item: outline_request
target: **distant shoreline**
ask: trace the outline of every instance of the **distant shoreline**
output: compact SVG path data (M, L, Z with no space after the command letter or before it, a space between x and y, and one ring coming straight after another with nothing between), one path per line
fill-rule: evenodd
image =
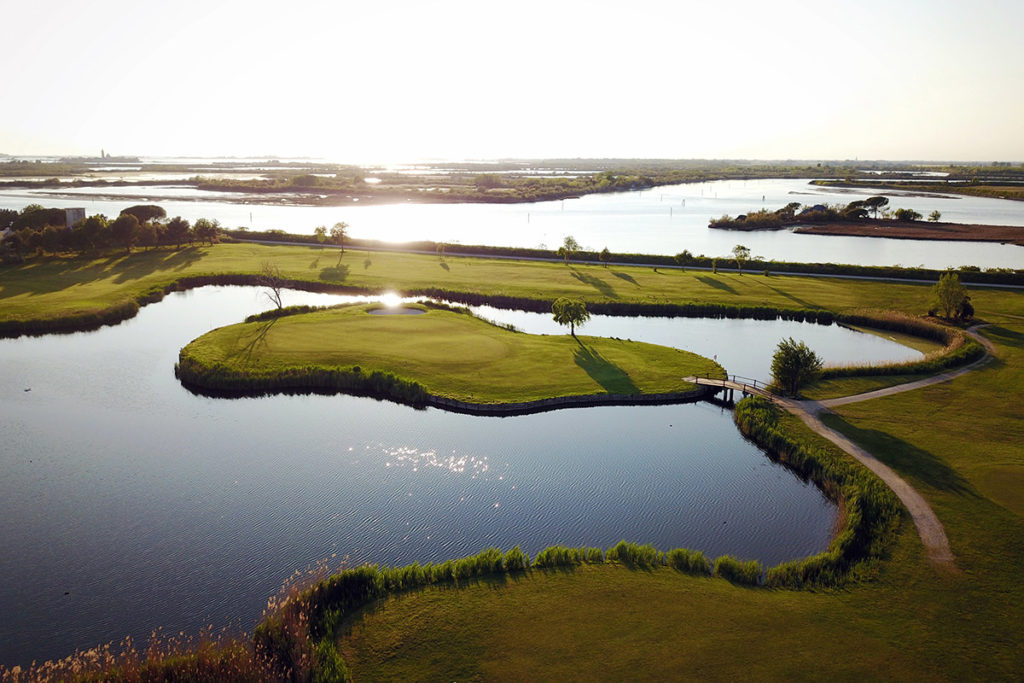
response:
M764 226L735 220L725 225L708 225L713 229L749 232L787 230L802 234L869 237L924 240L987 242L996 242L1024 246L1024 226L1009 226L922 221L901 221L866 218L847 221L834 221L818 224L802 222L797 217L777 224Z
M830 223L819 225L808 225L797 227L794 232L804 234L851 236L925 240L952 241L995 242L1024 246L1024 226L1004 226L934 222L921 222L859 221L855 223Z

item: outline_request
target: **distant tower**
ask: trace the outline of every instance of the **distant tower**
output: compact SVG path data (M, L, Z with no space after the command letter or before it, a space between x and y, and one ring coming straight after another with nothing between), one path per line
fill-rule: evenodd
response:
M101 159L106 157L105 150L101 148Z

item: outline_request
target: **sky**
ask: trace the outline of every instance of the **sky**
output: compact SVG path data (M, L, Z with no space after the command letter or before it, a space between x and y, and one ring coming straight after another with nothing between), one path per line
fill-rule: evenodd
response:
M214 156L316 157L358 163L443 159L593 157L1024 161L1024 2L1013 0L707 1L559 0L292 2L214 0L177 2L3 0L4 40L0 55L0 154L35 154Z

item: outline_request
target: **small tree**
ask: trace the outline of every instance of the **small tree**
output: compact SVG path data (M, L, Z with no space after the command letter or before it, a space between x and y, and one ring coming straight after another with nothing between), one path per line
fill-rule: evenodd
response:
M798 396L800 387L817 378L820 374L823 363L820 357L810 349L802 342L795 342L791 337L780 342L773 357L771 367L774 383L785 392L793 396Z
M189 222L178 215L167 223L167 238L169 242L175 242L176 248L180 249L182 243L188 239L191 229Z
M140 224L157 219L162 219L166 217L166 213L164 209L157 205L135 205L125 209L120 213L128 213L134 215L138 220Z
M336 222L330 231L331 239L340 247L339 262L340 262L345 250L345 241L348 235L347 230L349 226L344 222Z
M283 306L282 297L282 292L285 283L279 267L269 261L262 261L260 275L258 279L261 285L268 289L264 293L267 298L280 310Z
M733 248L732 253L736 261L738 269L742 275L742 268L744 263L750 256L750 249L743 245L738 244Z
M864 200L863 205L872 211L875 218L878 218L879 211L883 210L889 203L888 198L883 196L874 196Z
M611 259L611 253L606 246L599 254L599 260L603 263L606 268Z
M327 237L327 230L325 226L317 226L314 230L314 234L316 238L322 249Z
M575 338L575 326L579 325L582 326L586 321L590 319L590 315L586 308L585 303L579 299L572 299L564 297L558 299L553 303L552 308L553 317L555 322L561 325L570 325L571 335Z
M941 212L937 210L933 210L929 215L928 220L932 222L938 222L941 218Z
M894 216L896 220L901 221L913 222L922 218L922 214L912 209L900 208L895 211Z
M973 316L974 309L970 302L966 287L960 282L959 274L951 270L947 270L932 289L933 303L936 309L941 311L946 319L962 319Z
M150 221L141 224L139 230L139 236L138 243L148 249L153 247L158 243L159 237L159 232L155 224Z
M193 233L197 239L203 242L207 242L211 245L218 241L220 232L220 224L216 219L212 220L201 218L195 222L193 229Z
M564 238L563 245L559 248L558 252L564 259L567 266L569 260L580 248L579 243L570 234Z
M124 246L126 250L126 254L130 252L132 245L134 245L139 236L140 226L137 217L129 213L123 213L109 225L112 239L117 243Z

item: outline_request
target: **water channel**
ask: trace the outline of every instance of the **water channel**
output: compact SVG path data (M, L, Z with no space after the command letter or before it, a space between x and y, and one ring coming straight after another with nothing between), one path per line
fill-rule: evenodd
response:
M575 199L521 204L399 204L327 207L272 204L257 197L249 204L226 202L234 193L206 192L179 186L104 189L105 194L125 196L99 199L76 195L96 188L67 191L5 189L0 192L0 208L21 209L30 202L56 207L85 207L87 214L102 213L112 218L134 203L159 203L170 216L217 219L226 227L245 226L255 230L276 229L309 235L317 225L330 226L339 221L349 222L351 237L397 242L432 240L451 243L557 248L568 234L574 236L584 248L626 253L673 254L686 250L696 255L727 256L738 242L748 246L754 256L793 262L824 262L887 266L896 265L941 268L962 266L1024 268L1024 247L991 243L930 241L796 234L790 231L740 232L708 229L709 220L726 214L734 216L763 208L774 210L794 201L805 205L846 203L875 193L810 185L807 179L774 179L766 180L730 180L659 187L647 191L592 195ZM962 223L1024 226L1024 202L966 196L886 192L892 208L912 208L924 215L939 209L944 220Z
M141 644L157 626L173 633L232 623L250 629L265 604L291 573L327 557L332 564L428 562L516 544L531 554L552 543L610 546L621 539L758 559L769 565L821 551L827 544L837 511L816 489L771 461L737 434L729 411L711 404L573 409L506 418L476 417L346 396L284 396L216 400L183 390L171 371L180 347L204 332L268 307L255 288L210 287L171 295L121 325L89 333L0 340L0 414L4 423L0 491L0 663L10 665L56 657L129 635ZM618 318L596 316L581 332L657 342L716 357L730 372L764 378L772 349L781 337L804 339L830 361L898 360L920 354L887 340L846 329L780 321ZM480 313L535 333L561 333L545 315L481 308ZM287 291L285 304L338 302L338 296Z

